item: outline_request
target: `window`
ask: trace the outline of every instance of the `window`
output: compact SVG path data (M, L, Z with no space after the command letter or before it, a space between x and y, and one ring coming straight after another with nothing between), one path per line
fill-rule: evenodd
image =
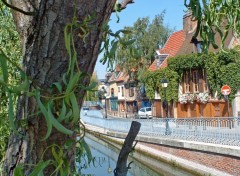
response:
M166 58L168 55L160 54L162 55L159 55L155 58L157 58L156 61L156 67L159 68L162 63Z
M198 70L186 71L183 76L183 82L182 87L183 85L183 92L186 93L191 93L206 92L208 90L207 87L207 81L206 72L200 69Z
M120 87L118 87L118 92L120 92Z
M184 75L184 92L186 93L190 93L190 73L188 70Z
M121 87L122 91L122 97L124 97L124 89L125 88Z
M193 78L192 82L193 80L193 92L199 92L199 81L198 70L194 70L192 73Z
M116 111L118 110L118 103L117 99L111 99L111 110Z
M134 88L130 87L129 90L129 96L132 97L134 96Z
M111 88L111 96L114 97L114 88Z
M145 109L147 110L145 111L151 111L151 107L149 107Z

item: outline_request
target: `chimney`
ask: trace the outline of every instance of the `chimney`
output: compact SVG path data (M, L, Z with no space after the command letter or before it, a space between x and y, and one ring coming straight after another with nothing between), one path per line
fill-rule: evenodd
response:
M192 12L187 12L183 17L183 29L186 33L190 33L193 32L197 24L197 21L192 19Z

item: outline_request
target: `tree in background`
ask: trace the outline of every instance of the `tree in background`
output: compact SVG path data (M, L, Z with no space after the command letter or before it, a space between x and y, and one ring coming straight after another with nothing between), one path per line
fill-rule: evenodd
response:
M90 80L90 84L95 84L96 86L92 89L87 91L85 95L84 101L98 101L99 99L97 94L98 92L98 83L97 85L98 81L98 78L96 72L93 72L93 73Z
M133 44L126 46L119 43L116 53L116 65L120 66L120 67L130 75L132 71L137 71L137 76L140 81L142 76L147 69L154 60L154 53L158 48L163 46L170 35L174 31L167 26L163 24L165 11L160 14L155 16L155 17L151 22L148 17L140 18L134 23L133 27L125 27L125 29L128 33L123 34L123 40L129 41L130 40L136 40Z

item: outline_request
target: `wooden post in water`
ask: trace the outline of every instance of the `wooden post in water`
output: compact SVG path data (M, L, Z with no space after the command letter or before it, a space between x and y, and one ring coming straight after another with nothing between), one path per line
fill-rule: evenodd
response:
M133 149L133 143L140 129L141 125L142 124L136 121L132 121L132 123L129 131L127 137L126 137L123 145L119 155L116 167L114 171L114 176L126 176L129 168L129 166L127 166L127 160L128 156Z

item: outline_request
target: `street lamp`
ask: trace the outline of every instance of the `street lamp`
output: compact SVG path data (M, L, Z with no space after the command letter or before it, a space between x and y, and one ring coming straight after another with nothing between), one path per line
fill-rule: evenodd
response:
M161 80L162 86L164 89L164 97L163 108L165 108L166 116L166 128L165 135L169 135L170 133L169 125L168 120L168 103L166 99L166 89L168 85L168 83L167 79L164 78Z
M105 88L103 86L101 90L104 95L105 103L105 118L107 118L107 110L106 103L107 105L106 100L107 92Z

